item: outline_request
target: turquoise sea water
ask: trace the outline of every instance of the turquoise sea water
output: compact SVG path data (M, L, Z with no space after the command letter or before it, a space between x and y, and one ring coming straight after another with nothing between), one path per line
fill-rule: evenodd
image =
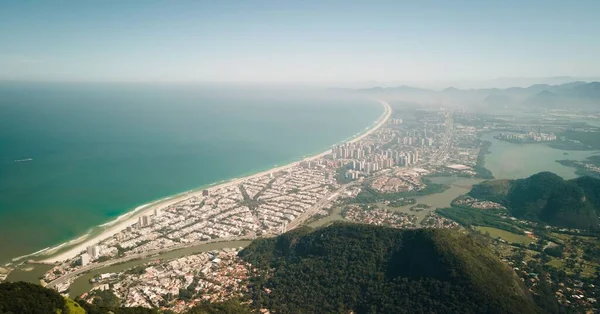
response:
M204 185L252 173L299 159L303 156L320 152L370 126L383 112L382 106L372 100L347 98L309 91L217 86L63 84L28 84L2 83L0 87L0 262L58 244L83 234L92 227L109 221L139 205Z

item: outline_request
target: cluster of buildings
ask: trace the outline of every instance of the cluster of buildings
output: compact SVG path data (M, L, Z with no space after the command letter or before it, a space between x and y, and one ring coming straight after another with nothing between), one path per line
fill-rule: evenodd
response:
M478 156L481 149L481 145L478 137L478 133L482 129L471 126L467 126L459 124L455 124L453 128L453 135L448 146L448 150L444 160L443 166L438 169L439 172L447 173L455 175L466 175L473 176L476 174L473 170L477 163Z
M377 147L373 145L366 145L345 143L347 144L338 145L333 148L329 158L336 160L343 159L345 164L349 164L350 170L346 172L346 176L352 179L356 179L361 176L367 176L381 170L390 168L396 166L410 166L419 163L419 152L417 149L410 151L403 151L395 149L385 149Z
M424 228L438 228L459 229L460 225L452 220L442 217L438 215L434 212L430 212L420 221L420 226Z
M183 257L165 262L156 262L116 274L102 274L95 279L97 289L109 290L122 300L124 307L136 307L159 308L176 312L184 312L201 301L220 302L231 298L240 297L247 289L247 280L251 272L251 266L238 257L238 249L222 249ZM82 297L92 303L95 295L93 291Z
M115 235L89 247L74 260L66 261L45 275L45 280L49 282L80 267L111 258L151 252L155 252L207 242L254 238L258 236L273 235L285 232L288 224L302 215L311 215L312 211L317 212L320 200L330 198L339 185L335 179L335 168L329 168L325 162L305 162L287 170L252 178L233 184L226 184L200 193L196 193L179 202L139 217L138 221Z
M434 211L429 211L420 222L417 215L410 214L378 208L374 208L364 209L357 205L349 205L343 213L344 218L354 222L405 229L420 228L443 228L456 229L461 228L459 224L449 219L437 215Z
M411 191L421 187L414 184L412 182L401 177L385 176L381 176L373 180L370 185L375 191L382 193L393 193Z
M452 206L457 206L468 207L476 209L486 210L497 209L503 210L507 209L501 204L485 200L481 200L474 198L470 196L464 196L456 199L452 202Z
M558 138L553 134L542 133L538 132L529 132L527 133L501 133L496 137L499 139L512 141L523 142L539 142L554 141Z
M397 138L398 144L402 144L410 146L429 146L429 147L433 146L434 141L433 138L428 137L424 138L412 137L404 136L406 137L398 138L398 140Z
M553 276L549 273L541 274L536 273L539 269L539 265L537 261L531 260L528 261L519 256L519 254L515 254L506 256L501 260L511 266L516 273L530 290L534 291L542 279L546 282L547 288L551 290L559 304L568 308L573 312L582 313L597 313L598 305L598 299L597 287L593 284L583 282L580 278L576 278L568 274L561 277ZM505 245L505 241L497 240L496 245Z
M417 216L383 209L373 209L365 210L357 205L350 205L344 210L343 217L346 219L355 222L384 226L395 228L417 228L418 219Z

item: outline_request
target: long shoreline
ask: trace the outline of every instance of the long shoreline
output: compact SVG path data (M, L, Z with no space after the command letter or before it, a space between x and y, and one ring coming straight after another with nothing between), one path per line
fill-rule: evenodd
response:
M140 216L153 213L154 209L158 209L170 206L194 196L201 196L203 190L210 190L221 188L225 188L239 184L244 181L277 172L283 171L296 166L299 162L312 160L320 158L330 153L330 150L328 150L290 163L283 166L276 167L243 177L231 179L222 183L207 185L185 192L151 202L137 207L114 220L100 225L99 227L105 226L107 227L98 234L93 236L87 234L48 249L44 249L40 254L30 254L24 256L38 257L43 259L39 260L33 259L38 263L43 263L52 264L73 258L90 246L98 243L113 236L135 223ZM345 141L351 143L361 140L382 126L387 121L391 114L391 108L387 102L381 100L377 100L384 108L382 115L375 121L373 126L361 134L349 140ZM55 251L69 244L73 242L73 246L62 252L47 256L49 252L57 252Z

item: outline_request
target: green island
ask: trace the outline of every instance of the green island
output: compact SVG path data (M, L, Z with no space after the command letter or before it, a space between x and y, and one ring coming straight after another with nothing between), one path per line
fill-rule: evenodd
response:
M422 211L428 209L429 209L433 206L426 204L417 204L417 205L410 207L410 211L415 211L417 212Z
M570 150L580 150L584 149L591 150L596 150L600 149L600 131L585 131L571 130L567 130L559 134L560 137L565 139L565 141L559 141L555 143L549 144L554 148Z
M600 150L600 131L597 131L597 129L592 129L584 131L578 130L566 130L558 134L559 138L558 140L548 143L548 146L554 148L568 151L569 150Z

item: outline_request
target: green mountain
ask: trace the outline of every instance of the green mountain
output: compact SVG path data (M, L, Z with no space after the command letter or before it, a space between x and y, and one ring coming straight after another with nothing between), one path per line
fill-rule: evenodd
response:
M542 172L525 179L513 180L498 180L484 182L473 187L469 194L476 198L497 202L507 207L513 216L535 221L541 221L551 225L573 228L590 229L598 228L598 216L600 212L600 179L588 177L582 177L570 180L566 180L555 174L548 172Z
M262 274L254 278L251 285L251 295L257 305L279 313L501 313L535 313L539 311L512 271L486 248L468 236L455 231L445 230L402 230L366 225L337 223L326 228L313 231L307 228L290 232L275 238L256 240L240 253L241 257L261 270Z

